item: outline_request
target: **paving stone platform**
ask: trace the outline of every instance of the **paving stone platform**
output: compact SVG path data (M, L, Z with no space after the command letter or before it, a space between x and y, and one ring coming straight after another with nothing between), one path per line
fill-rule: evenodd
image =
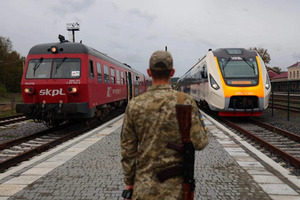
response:
M14 199L19 200L27 199L36 200L98 199L121 200L121 194L124 187L121 165L120 146L120 136L122 121L122 116L114 120L85 135L68 142L47 152L40 156L36 157L17 166L0 175L0 200ZM261 161L266 158L261 159L255 155L243 146L246 142L221 130L207 118L204 118L209 130L209 144L204 150L196 152L195 174L196 184L195 200L214 199L232 199L255 200L253 199L266 200L272 199L279 200L291 200L300 199L299 190L297 183L297 179L292 180L285 177L272 168L269 168L267 163Z

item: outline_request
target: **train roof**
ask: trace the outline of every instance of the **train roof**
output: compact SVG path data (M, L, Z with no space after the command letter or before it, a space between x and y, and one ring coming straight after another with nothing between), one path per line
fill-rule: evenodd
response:
M51 51L51 47L55 47L58 49L59 53L70 54L88 54L94 56L111 63L120 67L126 68L127 70L137 72L135 73L142 74L142 73L137 71L133 69L128 65L124 63L122 63L116 60L97 50L81 43L65 42L58 42L56 43L49 43L39 44L32 47L29 52L28 55L44 54L53 54Z
M215 56L220 57L226 57L237 56L248 57L253 56L257 56L257 55L256 51L252 50L248 50L244 48L220 48L212 51Z

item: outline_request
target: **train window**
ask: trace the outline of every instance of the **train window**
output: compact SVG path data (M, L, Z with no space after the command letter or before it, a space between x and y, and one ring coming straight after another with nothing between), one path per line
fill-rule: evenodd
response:
M46 59L40 58L42 59L34 59L29 61L27 69L26 78L31 79L48 78L50 78L52 62L52 59Z
M107 66L105 64L104 67L104 77L105 83L107 83L108 85L109 81L109 70Z
M46 78L50 78L51 72L52 70L52 78L79 78L80 76L80 59L72 59L65 57L66 58L56 59L42 59L44 58L38 59L30 60L27 68L26 78L33 79Z
M121 84L124 85L125 84L124 79L124 74L122 70L121 73Z
M207 79L207 67L205 62L201 69L200 74L201 72L201 76L203 79Z
M80 76L80 59L73 59L65 57L66 58L60 59L54 59L53 67L52 72L52 77L55 78L79 78Z
M114 84L115 84L115 72L114 68L111 67L110 70L111 68L111 83Z
M139 84L138 79L139 81L139 77L137 76L135 76L134 82L137 87Z
M255 58L254 58L248 57L250 58L246 58L239 60L234 60L230 58L218 58L218 60L221 72L222 72L223 77L237 77L235 78L242 77L258 77L258 68L257 63Z
M116 69L116 74L117 84L120 84L120 77L119 70Z
M100 82L102 82L102 71L101 64L99 63L97 63L97 68L98 82L102 83Z
M94 74L93 61L91 60L89 60L89 76L90 78L94 78Z

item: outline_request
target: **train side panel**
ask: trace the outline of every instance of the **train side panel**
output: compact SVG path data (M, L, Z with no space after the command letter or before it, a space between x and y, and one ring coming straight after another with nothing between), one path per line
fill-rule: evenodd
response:
M222 110L227 108L225 108L224 95L224 91L222 85L222 78L221 78L217 63L213 54L210 50L207 54L206 58L207 66L207 79L208 81L205 86L206 87L205 94L205 101L209 103L208 104L211 110ZM218 89L215 89L211 86L213 85L212 81L214 80L218 86Z

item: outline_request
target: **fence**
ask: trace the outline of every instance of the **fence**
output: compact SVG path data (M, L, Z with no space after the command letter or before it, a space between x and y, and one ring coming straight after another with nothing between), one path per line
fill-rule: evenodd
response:
M300 96L300 80L296 81L288 81L276 82L272 82L272 91L274 91L274 93L283 93L288 94L286 93L295 94L299 94Z
M272 111L272 117L273 115L273 108L276 107L276 103L280 104L285 108L280 108L288 113L287 114L287 119L289 122L290 118L290 113L291 111L298 112L299 114L300 104L300 80L296 80L298 81L290 81L272 82L272 91L271 95L270 100Z
M17 103L22 103L23 101L22 94L20 93L0 93L0 117L4 117L10 115L16 114L16 112L15 108Z

